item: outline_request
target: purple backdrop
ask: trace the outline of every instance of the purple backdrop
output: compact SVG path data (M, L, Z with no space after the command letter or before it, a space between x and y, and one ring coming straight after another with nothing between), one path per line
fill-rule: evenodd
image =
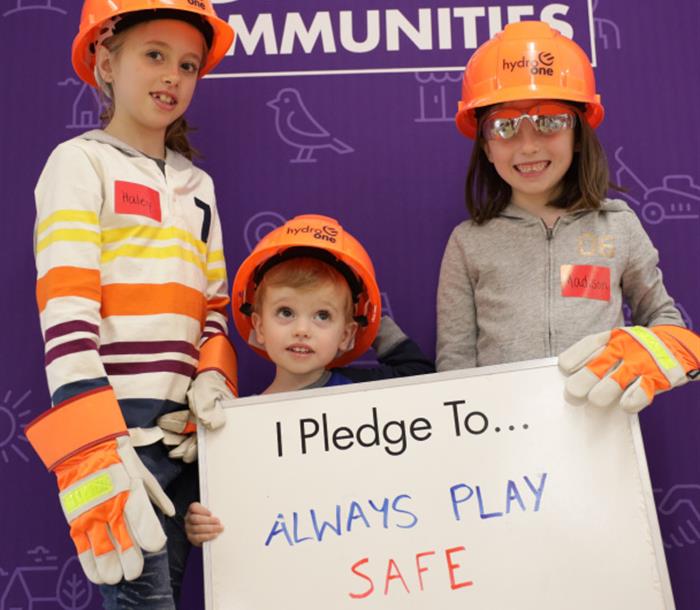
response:
M562 5L535 0L530 5L486 0L470 4L407 0L399 2L316 0L265 2L223 0L216 9L242 31L234 53L221 64L213 78L202 80L188 118L199 128L193 140L206 155L201 164L216 181L230 278L255 241L273 226L298 213L319 212L336 217L363 242L374 258L386 310L430 353L434 353L434 303L440 257L450 231L465 216L462 191L470 144L457 133L452 119L460 90L460 72L450 69L464 64L473 48L510 19L546 17L559 20L597 61L597 78L607 116L599 132L608 153L613 178L629 189L625 196L638 213L659 250L666 283L690 325L700 327L700 185L700 115L689 100L700 99L697 59L697 33L700 11L697 0L638 2L631 0L575 0ZM70 66L69 47L79 20L78 0L0 0L0 33L5 75L2 105L0 182L7 214L0 227L2 253L0 322L5 333L0 374L0 485L3 491L0 527L0 608L100 608L97 592L82 578L56 497L54 476L46 473L22 434L22 427L49 406L42 363L43 353L34 295L35 272L32 257L33 187L50 150L59 142L97 125L98 101L93 92L77 81ZM685 610L700 608L700 459L697 431L700 426L700 383L662 397L640 416L677 608ZM280 97L335 137L324 147L309 148L296 134L278 131L270 102ZM242 394L259 391L270 378L272 369L239 342ZM185 608L203 608L200 558L196 555L188 574Z

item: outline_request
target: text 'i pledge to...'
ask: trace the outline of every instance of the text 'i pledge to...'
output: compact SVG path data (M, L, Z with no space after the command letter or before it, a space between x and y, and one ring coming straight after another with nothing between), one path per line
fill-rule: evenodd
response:
M372 407L368 414L367 420L356 426L339 425L324 411L320 417L303 417L298 420L297 424L279 421L275 422L275 431L277 456L282 458L290 452L298 451L300 455L308 455L338 451L359 450L380 446L390 456L400 456L406 451L411 443L420 443L430 441L433 433L433 423L427 417L417 417L411 420L397 419L382 420L376 408ZM449 408L445 411L450 428L456 437L467 435L481 435L489 430L498 433L503 431L528 430L530 426L526 423L509 424L505 429L498 426L490 427L488 417L481 411L467 409L465 400L443 401L444 406Z

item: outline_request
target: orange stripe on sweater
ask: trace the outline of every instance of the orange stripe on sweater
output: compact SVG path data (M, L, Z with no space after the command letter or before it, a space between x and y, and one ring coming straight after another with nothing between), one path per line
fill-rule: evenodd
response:
M53 298L69 296L85 298L100 302L101 298L100 271L96 269L91 269L68 266L63 267L56 267L48 271L45 275L38 279L36 286L36 295L39 311L43 312L48 301Z
M178 314L188 316L199 321L203 325L205 320L206 302L204 295L197 290L178 283L166 283L164 284L109 284L102 287L102 303L101 314L103 318L111 316L128 315Z

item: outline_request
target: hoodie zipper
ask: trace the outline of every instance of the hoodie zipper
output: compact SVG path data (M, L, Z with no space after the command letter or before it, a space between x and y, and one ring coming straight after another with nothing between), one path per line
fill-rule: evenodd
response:
M545 288L545 316L547 331L547 338L546 353L547 357L553 356L552 317L554 294L552 278L553 264L553 238L559 219L558 217L551 228L547 226L543 219L541 222L545 230L546 240Z

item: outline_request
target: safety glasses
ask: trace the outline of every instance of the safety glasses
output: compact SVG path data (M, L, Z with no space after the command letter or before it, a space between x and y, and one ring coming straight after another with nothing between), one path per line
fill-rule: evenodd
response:
M491 112L482 123L482 135L487 140L509 140L517 134L523 119L529 120L534 129L542 135L551 135L567 129L573 128L576 124L576 112L569 106L557 103L546 102L536 104L525 112L521 109L500 107Z

